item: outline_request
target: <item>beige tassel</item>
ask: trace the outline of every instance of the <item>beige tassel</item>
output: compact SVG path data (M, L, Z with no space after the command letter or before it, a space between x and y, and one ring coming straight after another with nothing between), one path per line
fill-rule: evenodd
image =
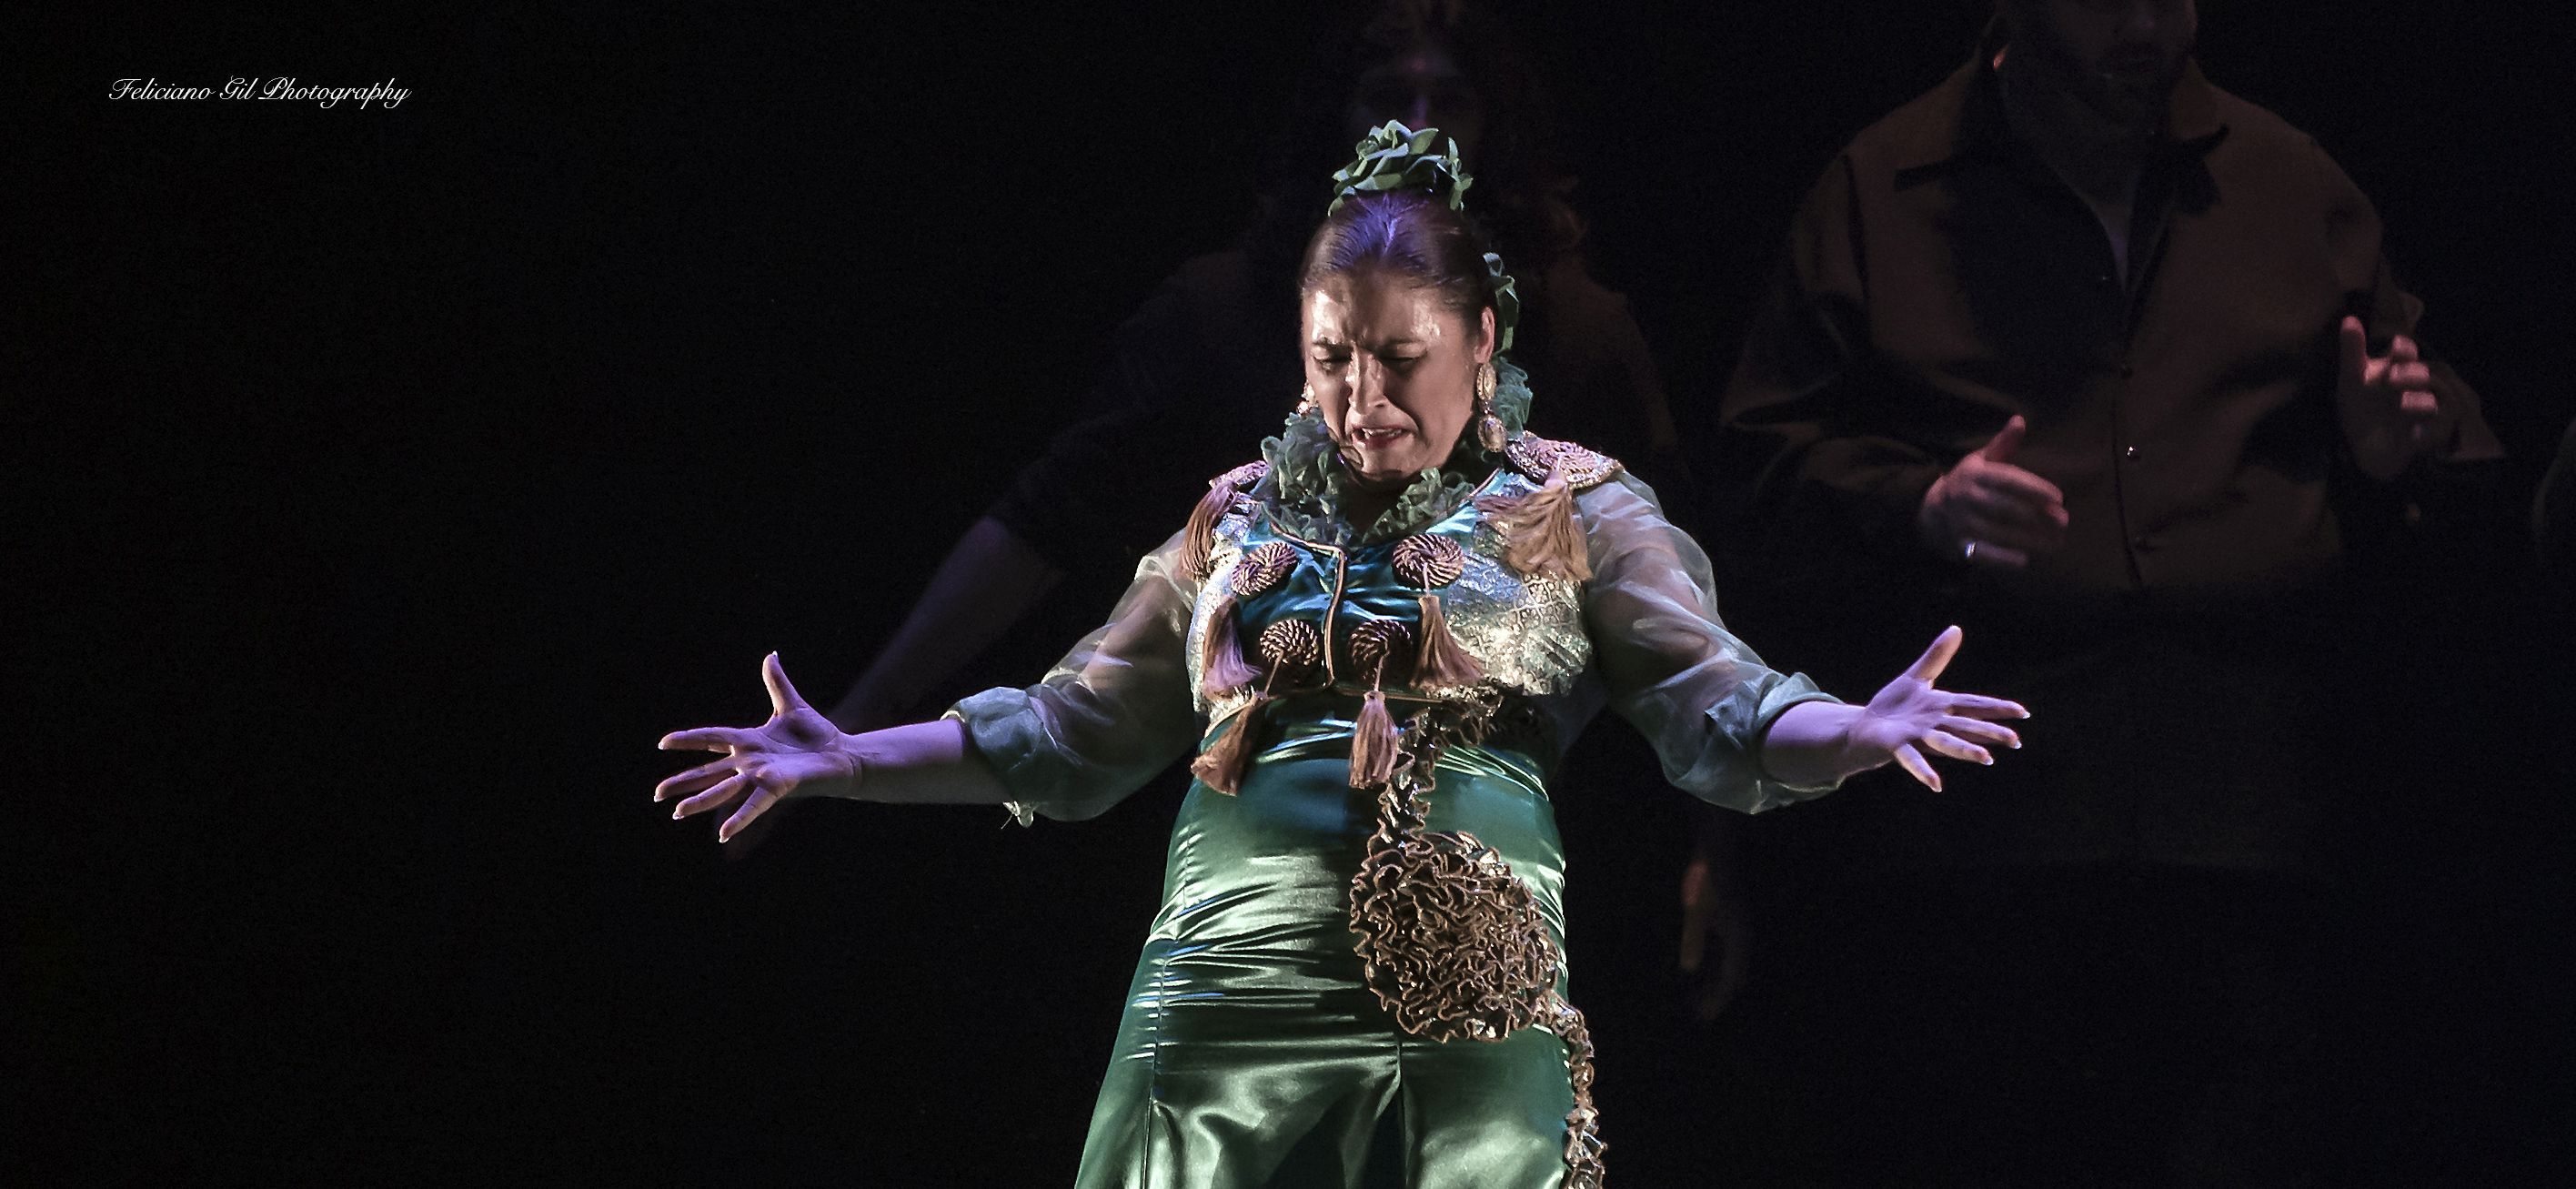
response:
M1381 691L1373 688L1365 697L1362 711L1355 724L1349 780L1350 787L1365 789L1385 784L1391 779L1399 738Z
M1261 672L1251 667L1242 654L1236 620L1236 602L1230 594L1221 598L1211 612L1202 660L1202 693L1211 700L1220 699L1232 691L1246 687L1261 677Z
M1447 627L1440 597L1426 592L1420 596L1420 644L1415 669L1415 683L1425 688L1440 688L1470 685L1481 680L1484 676L1476 660L1457 643Z
M1265 687L1237 716L1229 731L1192 762L1191 774L1215 791L1229 795L1237 795L1252 752L1252 739L1260 727L1260 717L1272 700Z
M1574 494L1560 472L1552 467L1547 480L1536 490L1520 496L1487 496L1477 506L1495 520L1505 540L1505 561L1524 574L1582 582L1591 578L1587 546L1578 518Z
M1184 574L1195 579L1205 579L1213 556L1215 528L1230 509L1237 493L1230 473L1211 484L1208 492L1193 509L1186 523L1184 539L1178 559Z

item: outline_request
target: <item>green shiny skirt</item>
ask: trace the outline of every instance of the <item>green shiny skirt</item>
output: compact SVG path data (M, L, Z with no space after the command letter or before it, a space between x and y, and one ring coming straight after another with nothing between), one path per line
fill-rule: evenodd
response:
M1285 742L1252 764L1234 797L1194 782L1181 809L1169 850L1163 902L1133 980L1080 1165L1077 1189L1224 1189L1405 1186L1411 1189L1521 1189L1560 1184L1571 1095L1564 1042L1541 1028L1525 1028L1500 1041L1431 1041L1403 1032L1365 984L1348 919L1349 884L1376 820L1375 793L1347 788L1348 736ZM1471 832L1499 853L1532 893L1561 947L1563 851L1547 798L1530 772L1496 752L1460 746L1441 757L1429 828Z

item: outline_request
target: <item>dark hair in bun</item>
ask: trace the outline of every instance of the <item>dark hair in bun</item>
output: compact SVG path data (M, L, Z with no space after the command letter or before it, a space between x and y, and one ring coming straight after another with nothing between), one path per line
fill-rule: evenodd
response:
M1511 280L1481 229L1464 209L1464 195L1473 184L1449 142L1434 128L1415 132L1392 120L1356 146L1356 160L1334 175L1338 191L1326 218L1309 242L1299 270L1299 292L1310 293L1333 277L1369 269L1386 271L1441 294L1442 304L1474 325L1479 310L1494 309L1498 328L1497 353L1508 348L1519 308Z

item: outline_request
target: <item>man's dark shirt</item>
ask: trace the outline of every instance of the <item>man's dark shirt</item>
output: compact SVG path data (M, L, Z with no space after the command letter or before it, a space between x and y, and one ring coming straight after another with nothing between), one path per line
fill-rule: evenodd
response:
M1742 512L1770 541L1808 537L1885 557L1914 556L1913 516L1931 482L2019 412L2031 429L2015 462L2057 483L2072 519L2067 543L2004 584L2020 595L2056 601L2151 589L2214 595L2282 590L2329 571L2349 531L2334 495L2351 475L2334 403L2339 319L2360 315L2377 350L2415 328L2422 306L2389 278L2373 207L2310 138L2189 71L2174 95L2170 126L2140 182L2127 277L2116 277L2108 242L2091 210L2008 130L1995 72L1977 63L1860 135L1816 185L1793 225L1786 278L1753 334L1726 397L1729 472L1749 488ZM2448 405L2464 410L2462 447L2493 449L2467 389L2445 371L2436 380Z
M2308 826L2318 706L2308 695L2326 624L2310 619L2354 539L2395 516L2398 490L2360 477L2336 418L2338 324L2347 313L2363 319L2376 352L2415 327L2422 305L2390 280L2373 207L2311 139L2187 70L2139 185L2125 277L2092 210L2008 129L1997 74L1980 59L1860 135L1827 170L1795 218L1783 272L1730 383L1711 480L1725 491L1724 539L1738 575L1774 586L1788 638L1839 636L1879 653L1853 671L1894 672L1944 619L1969 628L1955 685L2022 699L2035 710L2030 747L1986 771L1960 773L1945 796L1905 790L1902 808L1821 806L1814 815L1869 837L1861 862L2167 862L2253 868L2295 863ZM2013 461L2059 486L2071 521L2066 541L2017 574L1970 569L1917 543L1914 516L1931 483L2017 413L2028 418L2029 436ZM2471 391L2438 366L2436 386L2461 423L2448 455L2494 452Z

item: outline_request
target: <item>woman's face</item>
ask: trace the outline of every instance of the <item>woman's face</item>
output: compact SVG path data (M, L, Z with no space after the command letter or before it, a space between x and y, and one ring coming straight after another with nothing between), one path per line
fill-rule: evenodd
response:
M1492 311L1483 309L1474 323L1444 306L1437 291L1375 268L1336 275L1305 296L1302 313L1307 380L1347 466L1363 484L1374 487L1397 485L1445 461L1473 415L1478 366L1490 359L1494 334Z

